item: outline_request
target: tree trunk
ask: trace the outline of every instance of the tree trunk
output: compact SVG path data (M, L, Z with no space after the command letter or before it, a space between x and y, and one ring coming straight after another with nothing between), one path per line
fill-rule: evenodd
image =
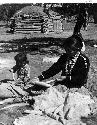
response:
M97 4L95 2L94 7L94 9L93 14L94 12L93 16L95 25L96 23L97 25Z

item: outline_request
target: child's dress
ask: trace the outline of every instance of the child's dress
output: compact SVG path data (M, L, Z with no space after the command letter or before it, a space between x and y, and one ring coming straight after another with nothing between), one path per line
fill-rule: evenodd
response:
M17 83L17 84L21 84L25 85L26 83L30 81L30 66L27 64L26 64L21 67L17 67L16 64L13 68L13 73L17 72L17 81L16 79Z

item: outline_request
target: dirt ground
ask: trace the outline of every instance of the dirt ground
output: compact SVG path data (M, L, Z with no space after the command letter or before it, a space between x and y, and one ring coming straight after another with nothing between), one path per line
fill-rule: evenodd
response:
M91 91L93 91L93 93L96 97L97 95L97 78L96 80L97 74L97 48L93 46L96 44L97 44L97 27L95 24L91 23L92 24L89 24L87 31L81 30L82 35L85 40L86 49L84 53L89 57L90 61L90 68L88 82L87 86L88 86ZM1 44L2 43L10 43L16 40L20 42L24 38L29 40L29 39L38 37L40 39L45 37L62 38L66 38L72 35L73 30L74 26L75 25L71 23L67 23L69 24L66 24L65 29L63 32L59 33L52 33L46 34L38 33L40 34L34 33L18 33L10 34L5 32L8 30L8 29L4 27L0 27L0 46ZM45 57L55 57L55 58L59 56L58 54L54 53L53 53L54 48L50 50L50 47L47 47L43 48L43 51L35 51L31 50L27 52L28 59L30 63L31 71L31 79L40 74L41 74L42 71L45 70L50 67L53 63L52 61L46 62L48 61L43 61ZM9 52L4 52L0 51L0 81L5 80L12 80L12 75L9 71L9 69L15 65L14 57L18 52L13 51ZM11 111L11 108L10 111L5 111L0 115L0 119L2 119L2 122L4 125L11 125L14 118L22 115L20 111L20 109L15 109ZM96 125L97 122L94 123L90 125ZM6 116L7 120L7 121L4 120ZM57 77L58 77L58 75L54 76ZM9 120L9 124L8 123L8 118ZM57 51L59 52L59 48ZM13 113L17 111L17 113ZM60 54L62 51L61 49ZM55 48L56 50L56 47Z
M28 40L32 38L36 38L38 37L40 39L45 37L46 38L52 37L53 38L66 38L72 35L73 30L74 26L74 24L72 23L66 23L64 27L65 27L64 31L60 33L48 33L50 34L34 33L16 33L16 32L13 34L6 33L6 32L8 29L9 28L1 27L0 28L0 45L1 47L2 43L10 43L16 40L22 43L22 39L24 39L24 38ZM88 26L88 27L87 31L81 30L82 35L85 40L86 47L86 51L84 53L89 57L91 64L96 66L96 51L96 47L93 45L97 43L97 28L96 24L90 23ZM39 74L45 69L46 69L52 64L51 62L49 63L43 62L43 58L46 56L51 56L50 53L46 52L49 50L46 48L45 49L45 53L34 52L33 50L29 52L27 52L31 67L31 78L38 75ZM14 59L14 57L18 52L11 51L13 52L4 53L6 52L1 53L3 52L0 53L0 63L1 61L0 70L0 80L5 79L10 79L12 78L11 74L12 75L8 70L8 68L10 68L15 64Z

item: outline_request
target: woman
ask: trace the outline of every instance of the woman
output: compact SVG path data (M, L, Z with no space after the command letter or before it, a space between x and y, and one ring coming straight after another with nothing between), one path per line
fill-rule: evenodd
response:
M77 34L75 34L70 37L65 40L67 41L65 41L63 46L66 51L67 52L62 55L61 55L57 62L53 64L50 68L45 71L43 71L41 75L34 79L34 81L41 81L49 78L52 77L60 72L62 72L61 75L61 81L59 81L55 82L55 85L60 84L62 84L69 88L77 88L75 87L79 88L85 84L86 84L88 76L88 75L90 64L88 57L87 57L83 54L81 52L82 46L83 48L82 40L81 36Z

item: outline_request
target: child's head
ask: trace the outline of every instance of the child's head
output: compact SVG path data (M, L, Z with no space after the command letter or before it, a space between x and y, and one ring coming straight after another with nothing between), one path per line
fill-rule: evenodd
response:
M29 62L27 59L27 55L24 53L20 53L18 54L14 57L14 58L16 62L16 65L22 66L24 64L30 63Z

